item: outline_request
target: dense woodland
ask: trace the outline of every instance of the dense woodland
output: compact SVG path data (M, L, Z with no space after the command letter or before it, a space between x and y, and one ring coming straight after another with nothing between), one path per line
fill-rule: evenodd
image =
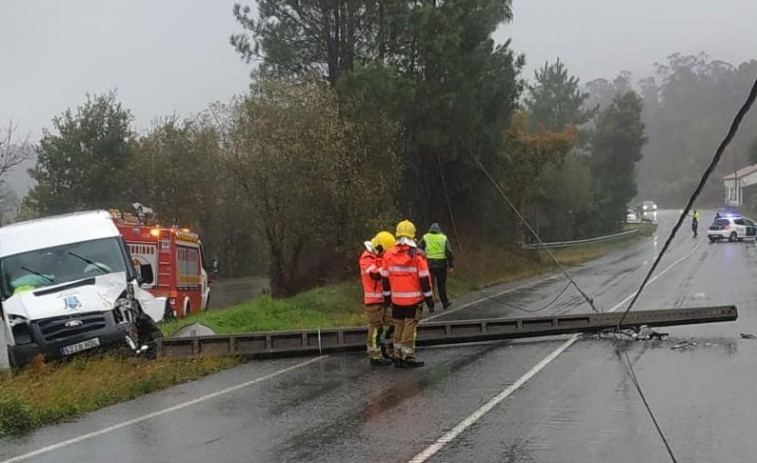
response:
M492 33L512 20L511 0L330 0L263 0L233 8L240 30L230 32L230 44L251 67L250 91L229 101L211 103L204 112L187 118L167 117L142 134L134 131L131 112L119 102L116 92L89 96L81 105L56 116L36 147L37 165L29 172L37 184L21 202L20 219L94 208L126 208L136 200L153 207L162 222L190 226L202 234L210 256L219 258L226 276L269 273L273 295L282 296L354 273L354 260L361 243L382 228L392 230L397 221L409 217L423 230L433 221L440 222L457 245L477 241L510 248L528 239L490 180L490 176L546 239L573 239L619 230L627 208L640 195L671 207L681 204L692 189L757 71L757 61L734 66L700 56L672 55L654 77L636 81L626 72L613 79L580 82L562 61L543 64L532 77L523 74L525 58L507 43L494 43ZM743 136L734 145L744 153L738 164L747 163L749 149L757 162L757 141ZM722 185L716 181L707 191L706 200L722 199ZM754 135L757 122L752 116L743 132Z

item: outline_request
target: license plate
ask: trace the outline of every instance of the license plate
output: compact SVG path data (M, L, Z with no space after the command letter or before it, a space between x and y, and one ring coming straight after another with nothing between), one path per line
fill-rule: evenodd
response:
M82 342L60 348L61 355L68 355L80 352L94 348L100 346L99 338L94 338Z

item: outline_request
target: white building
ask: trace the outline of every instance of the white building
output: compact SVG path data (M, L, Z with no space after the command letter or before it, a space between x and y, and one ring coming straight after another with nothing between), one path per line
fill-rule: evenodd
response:
M743 168L733 173L727 175L723 177L725 192L725 204L729 206L742 206L745 200L745 189L757 184L757 163Z

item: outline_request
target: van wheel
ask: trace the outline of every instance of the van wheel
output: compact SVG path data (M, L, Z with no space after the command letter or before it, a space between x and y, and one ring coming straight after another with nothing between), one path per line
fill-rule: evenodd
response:
M157 325L149 316L142 314L139 320L138 332L139 336L139 346L147 345L149 347L144 355L148 358L153 359L157 357L157 341L163 337L162 331L160 329Z
M17 370L19 369L19 365L17 361L16 360L14 353L11 347L9 345L7 348L7 354L9 363L9 367L13 370Z
M729 241L732 242L737 240L737 234L736 232L732 232L729 236Z

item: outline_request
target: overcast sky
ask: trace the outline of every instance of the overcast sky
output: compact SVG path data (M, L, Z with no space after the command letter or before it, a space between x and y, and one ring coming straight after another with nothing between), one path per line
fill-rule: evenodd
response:
M86 93L101 93L116 88L122 103L133 111L137 129L146 129L156 117L173 114L184 116L202 110L210 101L226 99L247 89L250 68L240 61L228 41L229 34L239 30L231 14L232 0L0 0L0 111L0 123L14 117L22 130L38 138L43 127L50 128L52 116L83 103ZM757 0L514 0L514 22L499 29L497 40L513 39L513 48L527 55L527 78L533 76L533 68L559 57L584 81L597 77L613 77L620 70L629 70L638 75L649 72L653 63L676 51L687 53L705 52L717 58L736 63L757 57Z

